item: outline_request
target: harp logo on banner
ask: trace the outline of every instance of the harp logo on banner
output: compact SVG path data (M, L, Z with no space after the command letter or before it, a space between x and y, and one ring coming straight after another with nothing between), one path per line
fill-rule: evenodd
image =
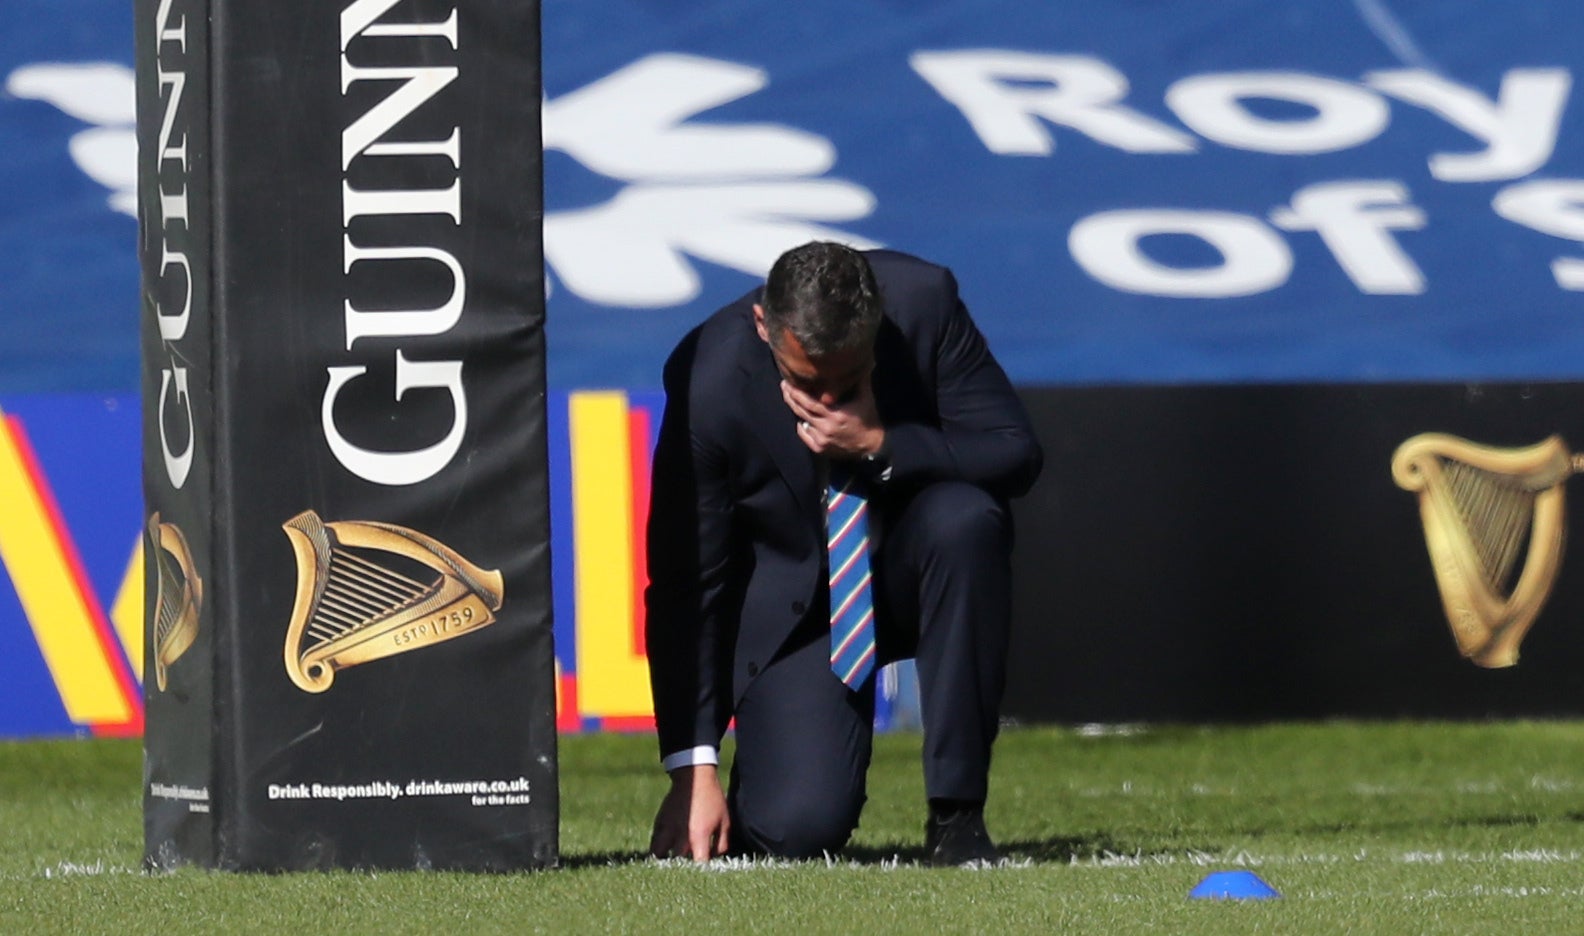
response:
M158 689L163 692L167 687L167 670L194 642L198 633L204 593L202 580L197 573L193 557L185 536L175 524L161 522L159 513L155 512L148 521L149 547L146 554L152 557L157 569L157 594L154 619L155 674Z
M452 639L490 625L503 602L503 577L499 571L481 569L435 539L407 528L373 521L324 522L310 509L283 524L296 556L299 581L284 650L285 667L293 683L306 692L321 693L330 687L335 671Z
M439 111L430 102L457 78L457 10L440 22L375 24L398 0L357 0L344 8L340 20L342 94L361 82L399 83L396 88L343 128L341 150L344 271L349 274L358 263L442 264L450 274L450 293L437 307L372 310L368 297L348 296L344 302L345 348L349 353L362 338L413 338L445 334L459 322L466 302L467 278L460 260L443 246L423 242L394 246L365 246L354 241L352 227L357 218L377 219L418 236L427 227L421 222L408 226L402 222L420 216L444 215L461 226L461 129L453 120L444 139L382 141L391 130L423 108L431 118ZM454 408L451 423L442 440L424 448L395 452L372 450L348 441L335 420L335 401L347 384L368 372L366 364L330 366L321 409L322 428L331 452L343 466L362 479L388 486L411 485L435 476L454 458L463 443L468 415L460 360L410 360L403 348L395 350L395 401L399 404L410 389L430 388L448 391ZM434 64L436 44L413 45L409 50L416 64L384 67L355 66L346 55L350 44L360 37L443 38L452 58L451 64ZM349 176L355 160L368 156L382 158L380 179L429 179L437 156L449 162L450 185L446 187L358 189Z
M1584 469L1584 455L1571 455L1559 435L1528 447L1496 448L1440 433L1424 433L1404 441L1392 458L1392 473L1399 487L1417 493L1429 553L1448 621L1460 652L1480 667L1504 667L1516 664L1520 643L1548 599L1560 565L1566 529L1564 484L1570 475ZM1526 544L1521 571L1516 566Z

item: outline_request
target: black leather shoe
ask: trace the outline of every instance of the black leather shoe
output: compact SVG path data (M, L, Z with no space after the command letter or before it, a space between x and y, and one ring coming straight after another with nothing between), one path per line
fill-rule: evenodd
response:
M964 866L979 863L994 864L1000 860L1001 856L989 836L984 823L982 804L963 805L946 808L932 805L926 827L925 848L928 862L937 867Z

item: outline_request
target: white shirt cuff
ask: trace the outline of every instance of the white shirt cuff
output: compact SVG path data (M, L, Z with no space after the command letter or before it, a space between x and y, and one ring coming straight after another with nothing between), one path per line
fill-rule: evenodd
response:
M668 773L680 767L702 765L717 765L719 761L717 749L713 746L703 745L673 753L663 758L662 763L663 769Z

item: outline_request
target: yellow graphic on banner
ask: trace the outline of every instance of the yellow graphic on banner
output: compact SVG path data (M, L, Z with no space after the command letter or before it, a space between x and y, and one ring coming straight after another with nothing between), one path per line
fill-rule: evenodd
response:
M504 600L504 581L500 571L482 569L432 537L407 528L375 521L322 521L316 512L309 509L282 524L296 556L298 584L284 649L285 668L292 682L307 693L328 690L338 670L418 649L474 632L494 622ZM410 575L386 564L394 559L406 561Z
M1516 664L1521 643L1548 598L1560 566L1566 530L1565 481L1584 466L1584 456L1571 454L1559 435L1525 448L1496 448L1441 433L1423 433L1402 443L1393 456L1392 471L1396 484L1418 496L1426 542L1448 622L1460 652L1478 666L1493 668Z
M136 716L100 639L97 608L91 605L75 559L45 497L36 484L29 459L4 415L0 412L0 504L7 505L0 517L0 561L5 565L46 664L58 688L67 715L76 725L124 724Z
M578 707L581 715L604 718L649 716L653 713L647 659L639 650L635 628L634 536L632 459L629 411L625 394L618 392L573 393L569 400L577 615Z
M144 550L141 536L139 537L111 610L111 618L119 639L126 653L133 672L140 683L143 679L144 593L143 575Z
M158 511L148 521L149 540L156 571L157 590L152 621L154 627L153 642L156 685L160 691L166 691L168 670L193 644L197 638L204 600L202 580L184 534L176 524L162 522Z

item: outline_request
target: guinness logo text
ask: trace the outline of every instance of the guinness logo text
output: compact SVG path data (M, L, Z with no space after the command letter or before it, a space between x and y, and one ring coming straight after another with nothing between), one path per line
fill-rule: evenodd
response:
M344 126L341 143L343 273L365 263L444 268L450 293L436 305L418 308L373 308L359 296L347 295L343 305L346 352L358 351L365 338L410 339L444 334L459 322L467 297L467 273L455 255L442 245L421 240L424 224L412 224L412 240L394 245L359 244L352 233L355 219L382 218L388 230L420 216L447 216L456 227L462 225L460 126L452 118L448 134L432 139L390 139L397 125L418 113L431 122L441 111L434 97L459 76L455 53L458 45L456 8L443 22L378 23L401 0L356 0L345 7L340 17L341 95L360 82L376 82L393 86L389 93ZM398 451L375 450L350 441L335 420L335 400L347 385L368 373L367 364L330 365L321 411L322 431L335 458L358 477L383 485L410 485L435 476L457 455L464 437L468 415L460 360L414 360L402 344L394 350L396 405L412 389L440 389L450 394L452 420L442 439L426 446ZM353 64L347 50L362 36L412 40L408 53L416 64L370 66ZM355 163L379 159L380 179L402 183L375 189L356 189L348 175ZM437 187L432 184L437 157L448 161L449 184ZM389 57L408 45L400 42L379 44L380 54ZM435 62L439 49L449 49L450 64Z
M182 68L187 51L186 15L173 15L173 0L160 0L156 10L155 59L161 109L154 159L152 187L157 194L157 212L148 219L142 236L159 238L161 259L157 281L150 290L161 341L167 346L168 363L159 370L161 375L157 419L164 468L170 484L178 490L184 486L191 470L196 442L187 368L176 363L182 358L174 345L185 337L191 320L194 291L194 274L188 254L179 246L187 239L189 227L188 172L188 117L181 109L187 74ZM172 401L172 392L187 429L187 438L180 451L174 451L164 417ZM168 290L181 293L180 311L172 311L162 299L168 297ZM173 225L180 229L173 238Z

